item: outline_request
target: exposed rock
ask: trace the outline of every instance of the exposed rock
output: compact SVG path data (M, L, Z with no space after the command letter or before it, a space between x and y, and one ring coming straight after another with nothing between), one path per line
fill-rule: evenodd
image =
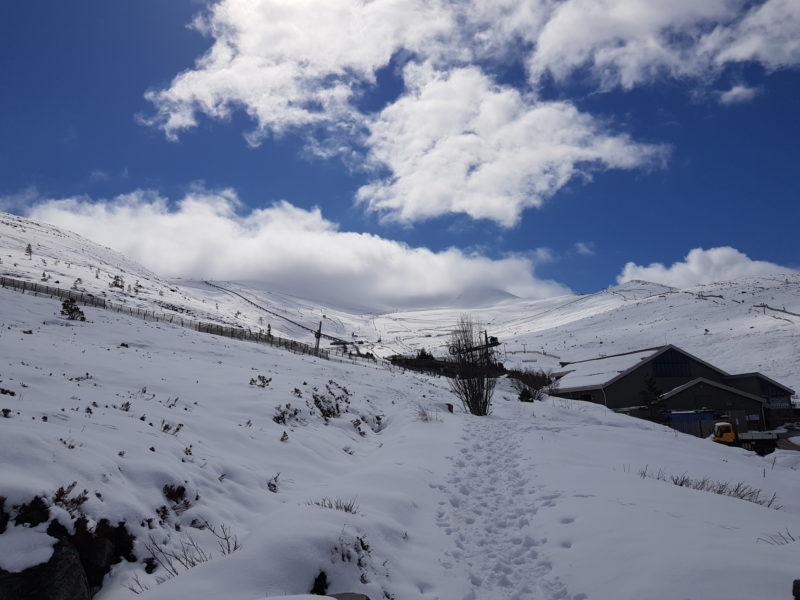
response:
M10 573L0 569L0 600L90 600L89 588L78 552L71 543L62 540L56 543L49 561L17 573Z

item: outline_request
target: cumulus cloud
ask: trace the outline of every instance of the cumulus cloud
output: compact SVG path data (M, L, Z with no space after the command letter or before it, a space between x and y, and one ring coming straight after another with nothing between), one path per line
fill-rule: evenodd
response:
M577 254L586 256L590 256L595 254L594 247L595 246L594 242L585 242L579 241L574 244L574 249Z
M561 3L538 37L538 42L530 60L530 68L535 79L548 72L559 80L567 78L577 69L588 66L595 77L608 87L620 85L625 88L631 88L638 84L651 81L660 75L675 76L697 76L704 71L703 60L698 60L693 48L705 29L722 20L727 21L737 13L734 4L727 0L614 0L568 0Z
M768 0L751 8L744 17L726 27L719 26L703 40L703 45L713 50L715 63L755 61L772 70L797 66L800 62L800 7L796 0Z
M753 260L734 248L726 246L708 249L697 248L690 251L682 262L676 262L669 267L659 263L653 263L648 266L641 266L629 261L617 279L618 284L633 280L644 280L679 288L684 288L698 285L747 277L771 275L779 273L794 272L796 270L765 261Z
M613 135L594 119L567 102L540 102L524 96L514 89L496 85L477 68L469 67L442 73L429 66L409 65L404 76L410 91L370 121L369 158L390 170L390 176L362 187L357 196L371 208L403 223L422 220L450 213L464 213L475 219L492 219L505 226L513 226L524 208L538 206L576 176L587 178L595 169L630 168L662 162L667 155L664 147L637 143L624 135Z
M800 62L800 8L795 0L768 0L754 4L742 0L566 0L560 3L539 34L529 62L532 78L537 79L547 72L559 80L567 79L579 69L587 68L603 87L621 87L627 89L662 77L707 78L716 76L726 64L750 61L759 63L769 70L798 66Z
M196 30L214 39L213 45L196 63L195 67L177 75L167 89L149 91L145 96L157 107L157 113L144 121L160 127L173 139L183 130L196 126L198 112L219 119L227 119L235 109L244 109L257 125L247 136L251 144L257 144L270 134L280 135L292 127L325 126L354 127L357 117L351 102L363 87L374 83L376 71L387 65L394 54L401 49L411 52L422 51L424 45L451 28L450 13L425 0L342 0L334 2L319 2L312 0L221 0L197 17L193 25Z
M719 94L719 100L721 104L728 105L738 104L748 102L754 99L758 93L758 89L742 85L735 85L730 89Z
M324 218L319 208L306 210L282 201L266 208L244 212L232 190L212 191L197 189L173 204L154 192L138 191L109 200L95 201L85 197L41 200L28 210L28 217L61 226L130 256L157 273L169 277L209 278L221 280L261 280L301 295L333 301L342 305L381 308L432 305L468 295L471 290L500 291L526 297L545 297L569 292L564 286L534 277L534 260L515 255L495 260L455 249L435 252L368 234L340 231L336 224Z
M795 0L544 0L329 0L217 0L198 16L192 26L213 40L210 49L166 87L146 92L155 111L141 120L163 130L170 139L197 125L199 115L227 120L235 110L245 111L255 125L245 136L252 146L290 131L305 137L308 149L321 157L344 156L350 163L383 172L358 192L361 202L391 219L408 222L455 212L496 221L504 226L514 225L523 209L539 206L571 179L598 169L642 167L663 154L663 149L631 140L576 109L569 101L541 102L536 92L548 74L558 83L577 74L604 88L630 88L668 76L712 83L728 64L753 61L770 70L800 65L800 11ZM378 72L392 63L400 68L404 90L376 115L358 107L365 93L376 89ZM514 63L526 65L529 80L499 85L498 76ZM748 87L718 95L722 102L744 101Z

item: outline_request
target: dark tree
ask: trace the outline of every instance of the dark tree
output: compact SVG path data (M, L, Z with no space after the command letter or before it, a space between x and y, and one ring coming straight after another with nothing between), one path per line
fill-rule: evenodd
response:
M663 420L665 405L664 399L661 397L663 392L658 386L656 380L652 377L648 377L645 381L645 389L640 393L643 400L649 411L649 418L657 422Z
M77 305L74 299L68 298L63 301L62 305L61 314L71 320L86 321L85 316L81 309Z

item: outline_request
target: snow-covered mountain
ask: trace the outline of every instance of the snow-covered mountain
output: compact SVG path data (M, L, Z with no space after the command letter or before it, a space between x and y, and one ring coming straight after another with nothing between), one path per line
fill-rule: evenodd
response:
M800 453L781 451L764 458L610 412L599 406L553 398L533 404L520 404L506 381L499 382L493 415L481 419L445 408L454 399L445 380L394 370L383 363L334 362L87 307L85 323L62 318L59 300L0 289L0 562L0 568L13 573L50 559L56 540L46 531L55 519L72 535L82 514L90 531L121 521L134 537L132 562L122 559L102 581L101 600L134 597L251 600L307 593L323 571L331 592L361 592L372 598L506 599L715 598L734 593L736 597L788 598L800 557ZM729 371L758 370L799 390L798 343L800 279L791 274L679 290L637 281L589 295L534 301L508 297L468 311L501 341L506 363L548 369L559 362L661 344L665 339ZM353 342L381 356L423 348L443 353L446 335L464 307L368 315L323 305L254 283L166 281L115 252L58 229L2 213L0 217L0 275L81 289L116 302L251 328L270 328L277 334L308 342L321 320L324 333ZM750 486L773 507L672 484L672 476ZM190 569L158 567L152 574L145 559L160 552L181 552L192 539L211 558ZM228 554L208 526L237 538L241 548ZM37 524L30 506L37 495L48 506L46 520ZM124 278L125 288L108 287L116 275Z

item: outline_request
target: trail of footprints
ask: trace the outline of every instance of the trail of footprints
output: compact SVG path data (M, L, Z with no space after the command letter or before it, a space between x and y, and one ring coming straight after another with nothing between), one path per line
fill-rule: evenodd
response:
M453 457L453 468L445 483L438 486L447 499L440 502L436 521L453 540L454 548L446 552L441 560L444 567L449 568L468 566L470 590L462 600L586 600L584 593L572 598L559 578L551 574L552 565L545 551L547 539L536 536L535 516L540 507L555 506L561 494L546 490L536 483L535 469L521 453L519 439L531 428L519 420L502 422L476 419L468 423L459 445L459 454ZM575 520L567 516L560 521L567 526ZM570 548L571 542L561 542L561 548Z

